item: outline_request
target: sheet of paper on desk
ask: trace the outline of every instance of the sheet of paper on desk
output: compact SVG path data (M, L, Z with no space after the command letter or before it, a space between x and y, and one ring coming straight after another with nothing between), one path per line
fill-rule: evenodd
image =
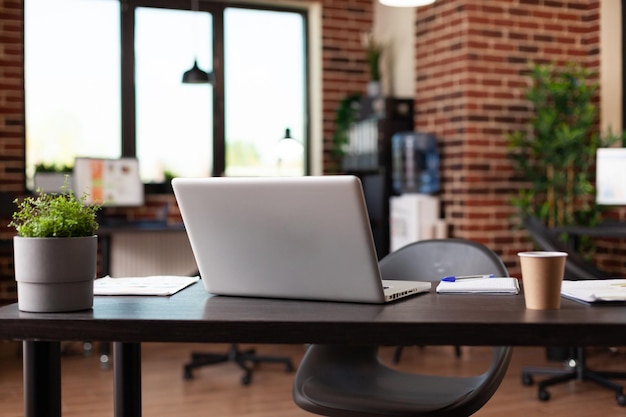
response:
M198 276L191 277L185 276L157 276L135 277L119 277L114 278L109 276L94 280L94 295L142 295L165 296L172 295L192 284L199 280Z
M565 297L580 301L591 303L618 302L626 302L626 279L600 279L596 280L584 280L574 281L564 280L562 284L561 294Z
M505 295L510 294L519 294L519 283L517 278L511 277L495 277L493 278L482 278L458 280L454 282L447 282L443 281L439 283L436 289L437 293L460 294L474 294L478 293L487 294L501 294Z

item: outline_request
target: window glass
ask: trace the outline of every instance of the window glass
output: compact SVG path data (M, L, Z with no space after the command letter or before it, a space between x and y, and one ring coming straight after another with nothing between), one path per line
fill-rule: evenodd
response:
M212 155L212 125L213 121L212 100L212 86L208 84L182 84L182 75L193 66L195 58L201 70L212 72L212 21L210 13L150 8L137 8L135 15L135 44L136 136L137 156L140 161L141 176L145 182L163 182L165 173L177 176L197 177L210 175Z
M120 157L121 151L120 68L119 2L107 0L25 0L25 73L26 151L27 176L30 187L35 164L72 165L76 156Z
M227 8L224 15L225 75L226 176L245 175L303 175L306 137L305 118L306 107L305 90L305 30L303 16L298 13ZM288 128L292 140L281 140L285 135Z
M121 33L120 2L116 0L25 0L26 159L28 184L31 189L35 163L71 165L76 157L117 158L133 150L140 163L141 176L144 182L162 182L168 175L197 177L210 175L213 163L226 167L225 175L304 175L307 142L306 111L306 33L304 16L295 12L226 8L224 18L224 109L213 109L213 86L209 84L182 84L182 76L195 62L206 72L212 72L214 17L209 12L143 7L135 8L133 33ZM122 70L132 63L122 63L122 37L134 47L135 120L122 118ZM213 121L224 118L226 138L215 138L218 146L225 139L225 155L213 155ZM131 123L122 128L122 121ZM131 133L122 138L122 131Z

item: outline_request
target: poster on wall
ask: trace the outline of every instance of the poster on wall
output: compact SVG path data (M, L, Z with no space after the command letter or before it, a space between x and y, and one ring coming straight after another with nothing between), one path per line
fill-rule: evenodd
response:
M72 179L74 192L79 198L84 192L87 196L86 204L100 204L106 206L141 206L144 202L144 187L139 174L139 166L137 158L121 158L117 159L95 158L88 158L78 157L75 161Z

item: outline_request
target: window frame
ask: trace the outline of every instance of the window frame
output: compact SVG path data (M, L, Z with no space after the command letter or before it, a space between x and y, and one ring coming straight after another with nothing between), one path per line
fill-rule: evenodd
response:
M297 13L302 16L304 25L304 46L305 114L304 129L307 139L304 145L304 172L307 176L311 171L310 151L311 147L310 79L309 56L310 48L308 10L303 8L240 3L224 3L199 1L198 10L212 14L213 30L213 73L214 77L213 88L213 156L211 176L222 176L226 169L225 98L224 69L224 11L228 8L236 8ZM136 129L135 63L134 41L135 9L139 7L146 7L183 10L191 10L191 4L183 5L177 0L120 0L121 74L121 123L122 157L136 157Z

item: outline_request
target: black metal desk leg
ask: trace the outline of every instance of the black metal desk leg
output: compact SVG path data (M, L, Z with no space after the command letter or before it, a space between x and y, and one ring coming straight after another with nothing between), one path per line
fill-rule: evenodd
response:
M61 387L60 342L24 341L23 348L24 405L25 417L38 417L42 416L61 417Z
M114 417L141 417L142 409L141 386L141 348L139 343L131 343L113 342L114 356Z

